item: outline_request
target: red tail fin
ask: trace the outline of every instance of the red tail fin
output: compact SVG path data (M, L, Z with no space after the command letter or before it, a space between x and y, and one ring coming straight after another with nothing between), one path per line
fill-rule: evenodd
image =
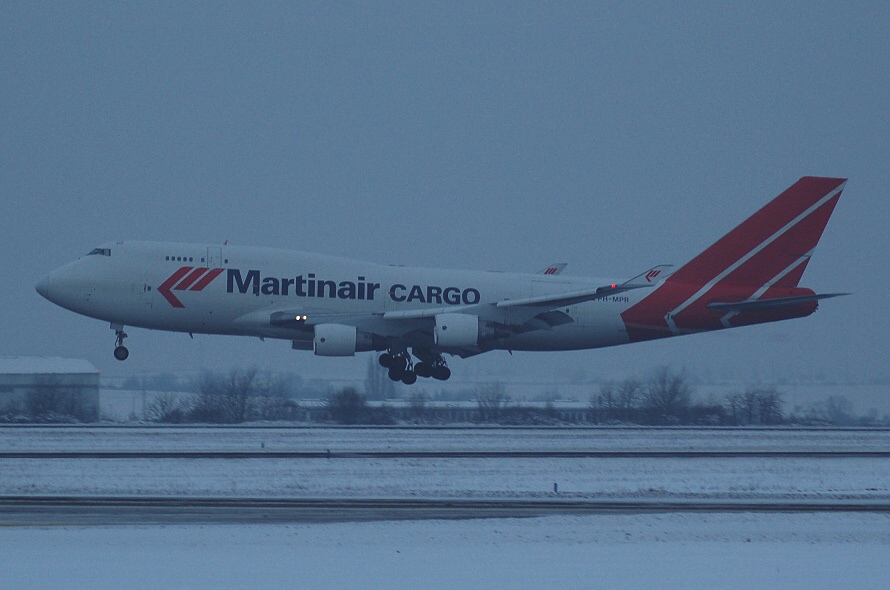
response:
M816 307L815 301L764 311L726 314L707 308L707 303L793 297L813 294L811 290L797 287L811 255L842 192L846 179L817 177L804 177L668 278L663 285L622 314L631 341L635 341L809 315Z

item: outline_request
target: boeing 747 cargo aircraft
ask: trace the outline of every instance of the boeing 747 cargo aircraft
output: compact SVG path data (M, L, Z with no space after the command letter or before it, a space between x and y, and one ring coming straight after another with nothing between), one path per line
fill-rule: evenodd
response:
M561 275L565 264L554 264L535 274L520 274L391 266L317 254L269 248L165 242L123 241L107 243L42 278L35 288L44 297L67 310L109 322L116 335L115 358L127 359L125 326L189 333L236 335L289 340L297 350L311 350L319 356L350 356L363 351L380 351L379 361L393 380L411 384L419 378L449 379L446 355L468 357L492 350L554 351L596 348L808 316L816 310L819 301L839 294L819 294L798 284L846 182L841 178L804 177L674 273L666 266L655 266L629 279L578 278Z

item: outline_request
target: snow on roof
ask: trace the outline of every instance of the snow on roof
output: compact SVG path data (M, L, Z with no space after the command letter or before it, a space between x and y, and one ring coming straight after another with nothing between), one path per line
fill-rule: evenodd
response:
M94 365L87 360L45 356L0 356L0 374L98 374L99 372Z

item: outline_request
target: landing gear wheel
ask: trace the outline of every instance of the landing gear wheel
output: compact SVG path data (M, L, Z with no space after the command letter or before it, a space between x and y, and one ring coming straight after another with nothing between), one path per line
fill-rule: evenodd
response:
M420 362L414 365L414 371L418 377L422 377L427 378L432 376L432 367L428 364L424 362Z
M391 366L388 371L388 375L391 380L397 382L402 380L405 370L398 366Z
M123 326L112 324L112 328L115 329L116 338L115 342L114 357L121 362L127 359L129 355L129 351L123 344L124 339L127 338L127 334L123 330Z
M403 374L401 378L402 383L406 385L410 385L414 384L417 380L417 375L414 371L406 370Z
M448 367L443 365L439 365L434 368L432 372L432 377L438 380L445 381L449 379L451 375L451 371Z
M438 380L444 381L450 378L451 373L442 354L428 349L421 349L415 348L412 352L420 360L413 366L413 371L417 377L427 378L431 377Z
M411 380L413 377L406 377L409 373L414 377L412 383L416 380L410 358L407 352L403 350L396 352L391 351L379 355L378 361L381 366L388 369L388 375L391 380L396 382L400 381L408 383L405 379Z

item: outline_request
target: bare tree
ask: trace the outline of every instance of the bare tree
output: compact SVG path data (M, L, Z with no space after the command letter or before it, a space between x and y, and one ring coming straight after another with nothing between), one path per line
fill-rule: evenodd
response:
M495 382L481 387L477 392L477 402L481 421L494 421L500 419L503 415L505 409L511 398L506 392L503 384L499 382Z
M725 408L731 422L736 425L769 425L782 423L784 419L782 408L782 394L774 388L748 388L743 392L731 393L726 396Z
M83 406L76 393L63 385L57 376L39 376L35 385L25 396L24 404L26 413L31 420L47 422L69 421L73 420L84 421L89 419Z
M248 419L249 401L252 395L257 371L254 367L243 371L234 369L229 374L227 378L208 373L202 374L198 395L190 416L195 420L216 423L240 423Z
M644 396L645 407L650 414L653 421L659 424L672 424L681 423L685 419L692 402L692 387L683 371L676 372L667 367L659 367L646 384Z
M419 419L424 419L426 416L426 409L427 405L430 400L430 396L425 391L421 390L422 391L412 391L409 397L409 405L414 416Z
M228 410L228 416L233 423L241 423L248 419L249 402L254 392L254 385L258 370L254 367L242 371L234 369L230 371L227 386L225 390L226 405Z
M206 372L201 376L194 401L185 411L189 419L200 422L221 423L240 423L253 420L292 420L296 418L299 406L290 396L290 385L291 377L273 376L267 373L260 373L255 367L243 370L234 369L224 376Z
M57 378L51 376L37 378L35 385L25 396L25 409L28 415L33 418L38 418L59 412L60 401L62 394L60 382Z
M757 390L757 411L759 424L770 425L779 424L784 422L783 406L784 403L782 393L771 387Z
M383 369L372 355L369 359L366 375L365 384L365 394L367 399L372 400L383 400L396 398L397 394L395 383L389 378L387 372Z
M197 396L190 412L190 418L195 421L215 423L224 423L228 421L228 417L224 394L224 384L222 379L217 375L207 372L201 375Z
M354 387L347 387L335 393L328 398L326 405L327 409L330 413L332 418L339 423L348 425L360 423L367 417L368 411L365 395L360 394Z
M250 410L251 419L274 420L293 420L299 407L296 401L290 398L287 380L280 376L274 377L266 374L256 379L253 398L251 399Z
M812 421L825 423L840 426L848 426L856 423L856 419L853 414L853 404L847 397L838 395L829 397L812 405L808 413L808 419Z
M631 421L639 409L643 393L643 385L638 379L632 378L627 378L620 382L617 387L617 392L618 406L621 412L621 419L625 421Z
M601 386L599 392L592 395L590 401L590 406L593 413L593 422L598 423L607 422L614 419L614 413L617 403L617 388L615 382L607 382Z
M174 423L181 423L186 421L190 408L188 404L182 401L176 393L170 392L161 392L154 395L153 400L145 407L145 418L153 422Z
M596 422L619 420L618 421L628 422L636 420L641 401L643 397L644 386L638 379L628 378L618 382L608 382L602 385L599 392L591 397L590 405L594 413Z

